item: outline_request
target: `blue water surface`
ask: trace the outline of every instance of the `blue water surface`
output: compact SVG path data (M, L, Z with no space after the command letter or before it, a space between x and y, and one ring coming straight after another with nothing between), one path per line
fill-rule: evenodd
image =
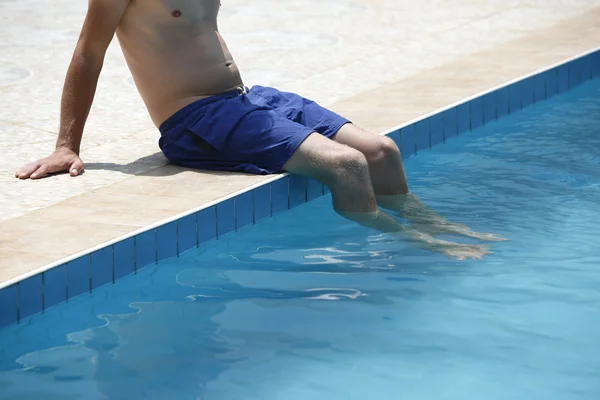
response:
M283 399L287 400L354 399L546 399L597 399L600 388L600 80L594 81L421 153L405 162L412 190L441 215L477 230L502 235L510 241L492 244L493 253L482 260L455 261L344 220L332 211L329 195L201 246L177 259L165 261L115 283L0 331L0 399Z

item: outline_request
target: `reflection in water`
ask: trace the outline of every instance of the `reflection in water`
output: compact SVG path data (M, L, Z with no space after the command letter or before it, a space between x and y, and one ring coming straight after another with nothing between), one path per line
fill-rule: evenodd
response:
M213 265L222 265L220 269L182 269L174 265L148 268L140 273L145 277L136 285L132 279L128 284L135 286L126 298L144 297L143 292L149 293L153 287L148 287L148 282L159 282L162 287L154 296L172 298L167 301L135 301L128 303L129 312L117 314L101 313L96 316L103 322L98 326L68 333L66 344L24 354L15 360L23 368L4 372L0 379L3 395L47 397L54 393L69 397L124 399L141 398L147 399L186 398L191 393L202 393L207 383L217 380L219 374L237 364L244 364L243 368L252 368L255 363L252 359L261 356L261 347L269 347L268 353L273 352L273 343L281 343L278 351L290 352L292 347L311 348L311 344L301 345L293 330L275 329L256 335L236 329L227 332L228 307L235 307L235 302L246 301L259 303L281 301L284 309L299 301L356 299L362 295L360 290L336 287L289 290L240 284L243 279L232 279L236 271L220 264L208 262ZM251 323L244 314L236 314L237 323ZM102 297L103 292L111 293L105 287L92 295ZM37 321L46 325L45 329L51 329L52 320ZM318 347L329 348L329 342L321 341ZM118 292L116 301L124 302L123 294ZM255 344L247 349L248 342ZM219 317L225 318L220 324Z

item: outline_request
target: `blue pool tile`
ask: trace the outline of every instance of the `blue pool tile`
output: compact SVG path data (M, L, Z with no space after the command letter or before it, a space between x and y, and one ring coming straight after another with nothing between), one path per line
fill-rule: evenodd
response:
M597 67L598 69L598 63L600 63L600 51L595 52L589 55L590 71L590 79L593 79L598 76L595 71Z
M509 113L514 113L522 109L521 98L521 87L520 82L516 82L508 86L509 94Z
M99 250L91 254L91 263L92 277L91 284L92 290L100 286L113 281L113 247L111 246Z
M254 220L253 211L253 195L252 191L248 191L239 195L235 199L235 205L236 225L236 229L239 229L243 227L248 225L253 224Z
M457 135L458 128L457 111L457 107L452 107L452 108L443 112L444 132L444 141L448 140L448 139Z
M226 234L235 230L235 210L234 199L229 199L218 204L217 205L217 237L220 237Z
M415 135L414 131L416 125L412 124L406 127L405 127L400 130L401 140L401 144L400 148L402 155L402 159L407 159L411 156L415 154L416 150L415 139Z
M593 75L592 70L593 54L589 54L589 55L583 57L581 61L582 66L581 71L581 81L583 82L587 81L591 79Z
M546 98L550 98L556 94L558 90L558 72L556 68L552 69L544 73L545 84Z
M430 148L430 119L426 117L426 119L416 122L415 127L415 133L416 153L431 149Z
M569 88L573 88L581 83L581 77L582 63L580 59L576 59L569 63Z
M457 106L457 117L458 121L457 126L458 127L457 134L459 135L468 131L471 129L470 114L470 103L466 102L461 104Z
M596 78L600 77L600 51L596 51L596 52L592 54L592 78Z
M290 175L289 198L289 207L292 208L297 206L306 202L307 179L305 177L294 174Z
M287 210L289 207L289 192L290 176L286 176L286 177L278 180L271 183L272 210L272 215Z
M320 182L314 179L307 179L307 196L306 196L308 201L313 200L323 195L323 184Z
M546 99L546 78L545 73L540 73L531 78L533 79L534 91L533 102L537 103L542 101Z
M558 83L557 87L558 89L557 93L563 93L569 90L570 87L569 78L570 73L569 72L570 67L569 64L565 64L558 67L557 68L557 77Z
M271 214L271 185L265 185L257 188L253 190L254 202L254 221L256 222L265 218L269 217Z
M478 98L474 99L470 102L471 126L472 130L477 128L483 125L483 97Z
M496 91L487 94L483 96L483 124L486 124L497 119L497 110Z
M43 275L44 287L44 301L43 308L46 309L66 301L67 291L67 269L66 265L61 265L45 271Z
M158 260L162 260L173 257L177 256L178 251L177 250L178 242L177 233L177 223L174 221L169 223L162 225L157 228L157 240Z
M533 77L525 78L521 83L521 104L523 108L524 108L534 103L534 84Z
M135 237L136 259L136 271L137 271L151 264L155 264L157 261L157 254L156 233L156 229L150 230L139 234Z
M41 312L43 308L43 298L42 279L42 275L38 274L19 282L19 307L20 311L19 315L20 321L34 314Z
M134 238L129 238L114 244L114 270L115 280L135 272L135 249Z
M18 294L17 285L15 284L0 290L0 327L3 327L18 321Z
M510 100L509 87L502 87L496 91L496 102L497 118L501 118L509 113L509 107Z
M401 129L397 129L392 132L390 132L387 136L394 141L394 142L401 150L402 144L400 130Z
M210 240L214 239L217 235L217 227L216 210L216 206L213 206L202 210L197 213L198 239L198 243L203 243Z
M90 256L86 255L69 262L67 265L67 294L69 299L80 294L90 291L90 278L91 280L90 272Z
M195 213L181 218L177 223L178 252L180 254L196 246L197 244L197 227L196 222L197 214Z
M439 113L434 115L430 119L430 143L432 147L444 141L444 133L443 114Z

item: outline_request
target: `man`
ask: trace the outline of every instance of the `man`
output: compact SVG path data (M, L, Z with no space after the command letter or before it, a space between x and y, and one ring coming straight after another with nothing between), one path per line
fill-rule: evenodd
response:
M342 215L363 225L386 232L399 232L434 250L459 258L480 257L487 252L482 246L450 243L401 225L396 219L380 210L378 206L402 213L411 221L429 226L434 231L450 231L482 239L496 240L495 236L475 233L463 226L450 223L429 210L409 192L398 146L388 138L366 132L342 117L299 95L259 86L249 89L245 87L235 62L218 30L217 17L221 5L219 0L89 0L88 11L66 77L62 98L60 131L55 151L50 156L23 167L15 175L22 179L37 179L51 173L68 172L73 176L79 175L85 167L79 155L83 130L92 102L107 47L116 33L133 78L153 121L161 133L159 144L166 157L173 162L187 167L259 174L270 174L285 171L314 178L329 186L335 210Z

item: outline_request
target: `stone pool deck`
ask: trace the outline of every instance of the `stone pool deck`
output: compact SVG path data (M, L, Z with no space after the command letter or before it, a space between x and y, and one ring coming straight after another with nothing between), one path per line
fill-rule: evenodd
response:
M291 3L271 0L248 3L242 0L225 0L221 10L220 29L240 67L246 84L271 85L308 96L375 132L382 132L478 93L578 55L600 46L600 4L596 1L562 1L464 0L404 2L369 0L304 0ZM84 136L81 155L87 171L75 179L63 174L36 181L14 179L14 171L23 164L46 155L52 150L58 131L58 114L62 83L88 3L63 0L0 0L0 184L0 285L39 268L261 182L270 177L212 173L189 170L170 165L157 150L158 131L151 122L133 85L116 40L110 46Z

